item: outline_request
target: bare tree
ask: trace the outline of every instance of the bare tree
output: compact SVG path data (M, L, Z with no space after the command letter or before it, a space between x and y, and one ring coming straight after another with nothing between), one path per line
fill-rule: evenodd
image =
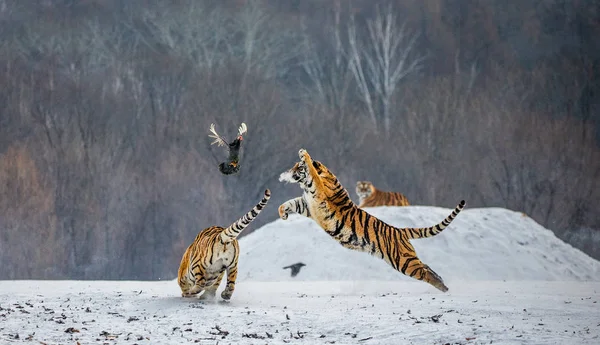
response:
M367 26L368 36L361 36L357 31L358 24L353 16L348 26L348 35L350 62L351 69L372 122L378 128L382 125L384 133L389 134L392 111L391 107L394 94L399 83L410 75L419 71L425 58L416 52L416 44L418 36L414 34L404 25L397 26L398 20L391 5L383 12L377 7L375 19L367 19Z
M246 1L241 9L233 15L232 36L241 38L241 42L234 40L229 41L230 49L234 56L240 56L244 65L246 74L254 71L261 74L267 79L285 77L294 66L296 59L301 55L301 35L292 30L275 18L274 13L269 9L267 1L259 0L255 1Z
M308 95L309 102L314 103L315 97L319 99L321 104L327 105L343 122L346 117L346 112L350 102L353 79L348 57L346 44L342 40L343 33L342 12L340 2L335 2L331 17L325 24L322 40L318 41L311 32L308 24L303 23L304 31L304 54L302 62L303 70L310 82L304 93Z
M142 8L141 21L134 17L126 21L126 24L148 50L157 55L167 53L193 62L196 67L209 69L221 65L231 53L228 43L234 39L230 15L216 7L210 7L205 3L197 1L185 1L180 5L161 4L156 7Z
M509 30L521 42L556 37L538 25L557 22L554 17L541 18L538 13L556 13L562 6L550 6L551 11L528 11L539 18L518 17L507 23L519 9L495 0L479 6L460 6L456 16L447 13L453 5L434 2L397 2L381 11L368 1L307 1L287 7L276 1L203 1L111 1L78 2L46 1L41 12L34 1L0 1L0 105L0 278L173 279L182 252L199 230L211 225L227 225L248 209L267 187L273 190L272 206L297 192L277 181L277 175L295 162L297 149L304 146L336 173L351 194L356 179L370 179L380 188L404 192L413 204L450 207L462 197L472 206L499 206L521 211L585 249L584 241L597 241L597 235L574 236L570 229L599 228L600 218L594 206L600 203L600 155L593 126L579 119L595 120L597 58L586 56L586 49L569 53L570 46L555 50L536 47L537 54L521 55L522 47L496 31L515 23ZM242 147L241 172L233 176L222 176L216 167L223 152L209 145L208 125L215 121L227 137L244 121L250 129ZM577 14L591 7L580 4L569 7L572 12L559 31L561 35L572 31L588 35L579 45L594 37L593 16ZM277 219L277 207L269 207L252 228ZM437 58L424 65L422 52L436 52ZM551 56L551 62L541 63L539 56ZM416 32L427 35L417 44ZM425 67L428 73L413 77ZM472 62L485 55L486 61Z

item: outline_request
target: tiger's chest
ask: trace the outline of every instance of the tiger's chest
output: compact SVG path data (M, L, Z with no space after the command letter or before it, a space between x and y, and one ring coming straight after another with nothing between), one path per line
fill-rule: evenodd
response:
M315 200L311 200L313 201L308 203L312 219L319 224L319 226L329 233L333 238L341 242L347 242L347 238L351 231L345 222L340 221L341 214L340 211L327 202Z
M370 206L380 206L379 204L382 202L381 197L382 196L378 193L373 193L367 197L363 198L360 203L364 203Z
M330 215L332 210L326 202L316 199L309 195L305 195L304 197L308 207L310 214L310 218L319 224L322 228L328 230L335 222L327 215Z

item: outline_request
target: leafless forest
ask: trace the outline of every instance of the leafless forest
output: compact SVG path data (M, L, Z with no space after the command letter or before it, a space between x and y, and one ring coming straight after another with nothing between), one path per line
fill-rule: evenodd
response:
M300 191L277 181L278 174L297 161L297 150L303 147L334 171L356 200L354 182L366 178L382 189L404 192L413 204L452 207L465 198L469 207L505 207L525 214L600 260L600 5L595 1L543 0L405 0L401 1L347 0L168 0L0 0L0 279L170 279L175 277L181 255L198 231L210 225L228 225L256 203L267 186L274 193L270 204L248 231L277 218L277 206ZM224 176L216 168L227 152L209 145L208 126L213 121L222 135L231 139L242 120L250 129L242 148L242 169L238 175Z

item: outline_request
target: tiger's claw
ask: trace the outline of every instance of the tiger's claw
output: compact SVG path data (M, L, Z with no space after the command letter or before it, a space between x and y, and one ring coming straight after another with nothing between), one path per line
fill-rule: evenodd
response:
M300 149L298 153L299 157L302 162L305 162L307 158L311 158L310 157L308 153L305 149Z
M286 210L285 205L281 204L283 205L280 205L279 210L278 208L280 218L283 220L287 220L288 216L288 214Z

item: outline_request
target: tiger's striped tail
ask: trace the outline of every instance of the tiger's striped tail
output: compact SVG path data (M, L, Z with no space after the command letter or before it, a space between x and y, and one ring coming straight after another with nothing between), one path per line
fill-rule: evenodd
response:
M270 198L271 194L269 189L267 189L264 194L263 199L251 210L227 228L221 233L221 238L224 243L230 242L237 238L237 237L258 215L268 202Z
M431 227L423 228L407 228L402 230L406 231L410 239L414 239L431 237L436 235L443 231L455 218L464 208L466 204L463 199L452 212L449 216L445 218L442 222Z

